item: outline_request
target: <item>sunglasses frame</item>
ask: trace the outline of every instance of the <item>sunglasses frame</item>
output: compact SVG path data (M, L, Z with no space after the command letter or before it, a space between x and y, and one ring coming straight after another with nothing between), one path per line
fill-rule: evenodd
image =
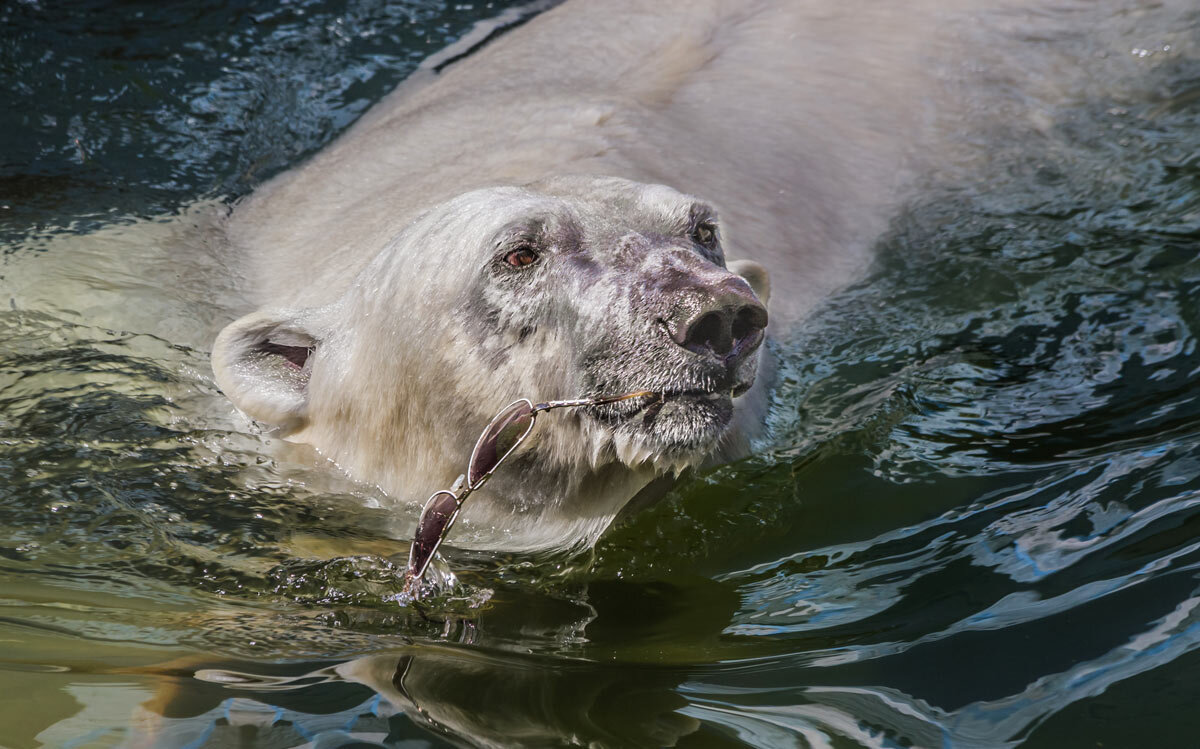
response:
M406 588L410 588L423 577L438 550L449 534L466 500L472 492L482 487L505 460L512 455L533 431L538 413L559 408L569 408L602 405L645 396L658 396L656 392L643 390L616 396L550 401L535 404L527 398L517 399L500 410L485 426L475 444L468 462L467 473L461 474L450 488L436 491L424 503L418 522L414 540L410 550L406 576ZM520 403L527 404L529 411L529 425L521 435L503 455L498 455L495 463L472 484L470 480L470 473L483 442L499 419ZM434 502L440 495L447 495L455 501L455 507L419 568L414 566L414 556L418 549L417 541L427 513Z

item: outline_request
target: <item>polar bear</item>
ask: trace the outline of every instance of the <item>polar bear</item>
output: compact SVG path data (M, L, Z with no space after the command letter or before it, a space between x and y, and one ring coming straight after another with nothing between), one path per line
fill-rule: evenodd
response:
M427 65L312 160L266 184L236 208L227 232L253 310L223 330L213 348L217 383L239 409L297 442L310 443L354 478L376 485L399 502L418 503L462 474L472 444L492 415L515 399L577 398L646 389L662 394L659 402L634 401L549 415L522 448L467 505L455 542L520 550L581 547L593 543L630 499L661 474L746 454L761 431L773 363L764 338L785 330L869 265L872 245L920 175L966 167L980 156L969 136L981 96L1011 96L1006 111L1032 129L1083 71L1057 65L1054 45L1015 41L1024 3L1012 0L983 12L966 0L800 2L727 0L568 0L450 65ZM1062 74L1022 79L1033 65ZM1043 18L1039 27L1052 39L1056 20Z

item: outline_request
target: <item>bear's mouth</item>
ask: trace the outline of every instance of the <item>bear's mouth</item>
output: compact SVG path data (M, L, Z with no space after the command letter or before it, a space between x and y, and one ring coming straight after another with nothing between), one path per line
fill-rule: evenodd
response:
M645 426L652 428L664 410L708 411L715 407L719 410L722 405L731 406L733 398L743 394L749 386L729 388L713 389L700 388L660 390L657 394L658 397L641 406L639 410L643 414Z
M594 407L596 414L601 416L602 420L625 420L643 414L648 421L653 420L666 405L686 408L690 404L701 404L707 402L729 401L746 393L753 384L742 382L731 386L727 384L707 387L674 387L642 388L654 395L620 403L606 404Z
M695 455L712 449L729 427L734 410L733 399L749 390L751 384L725 381L708 386L676 386L645 388L654 392L655 396L589 408L590 415L616 433L631 437L663 457L674 460L683 455Z
M661 389L656 391L660 401L675 398L684 398L693 397L702 398L714 396L720 396L739 397L750 389L751 383L740 383L730 387L697 388L679 389Z
M605 393L649 391L656 395L586 408L583 413L627 451L632 460L643 460L645 455L655 455L675 463L708 453L717 446L733 424L735 399L746 394L755 382L756 367L748 361L735 369L670 356L626 354L618 358L613 350L608 350L586 361L583 368L591 374L582 391Z

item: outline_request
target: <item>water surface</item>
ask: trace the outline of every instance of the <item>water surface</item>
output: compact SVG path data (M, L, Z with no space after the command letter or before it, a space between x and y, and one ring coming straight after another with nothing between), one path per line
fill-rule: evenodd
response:
M996 133L989 165L971 179L935 184L896 218L871 275L827 304L805 328L775 346L784 363L772 410L772 438L754 458L686 479L664 502L625 521L582 560L450 553L462 585L423 615L397 601L406 545L387 532L401 523L377 496L323 468L320 457L260 434L225 405L210 378L205 335L218 316L193 306L208 290L168 301L139 271L166 236L320 147L424 60L501 4L329 2L80 4L18 3L0 8L0 133L0 242L0 637L0 722L5 746L116 746L151 737L162 746L520 745L687 746L1196 746L1200 692L1200 389L1200 58L1179 40L1197 37L1200 19L1169 31L1132 16L1130 57L1147 83L1062 108L1042 141Z

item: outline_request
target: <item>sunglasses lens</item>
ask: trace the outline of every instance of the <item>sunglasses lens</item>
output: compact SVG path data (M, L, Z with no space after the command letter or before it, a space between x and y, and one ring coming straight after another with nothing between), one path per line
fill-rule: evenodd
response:
M457 501L454 495L446 491L440 491L430 498L422 511L410 552L409 563L409 572L415 574L423 573L425 567L438 547L457 508Z
M468 486L473 487L484 477L497 467L531 430L533 425L533 405L528 401L523 400L515 402L495 417L480 438L472 455L468 475Z

